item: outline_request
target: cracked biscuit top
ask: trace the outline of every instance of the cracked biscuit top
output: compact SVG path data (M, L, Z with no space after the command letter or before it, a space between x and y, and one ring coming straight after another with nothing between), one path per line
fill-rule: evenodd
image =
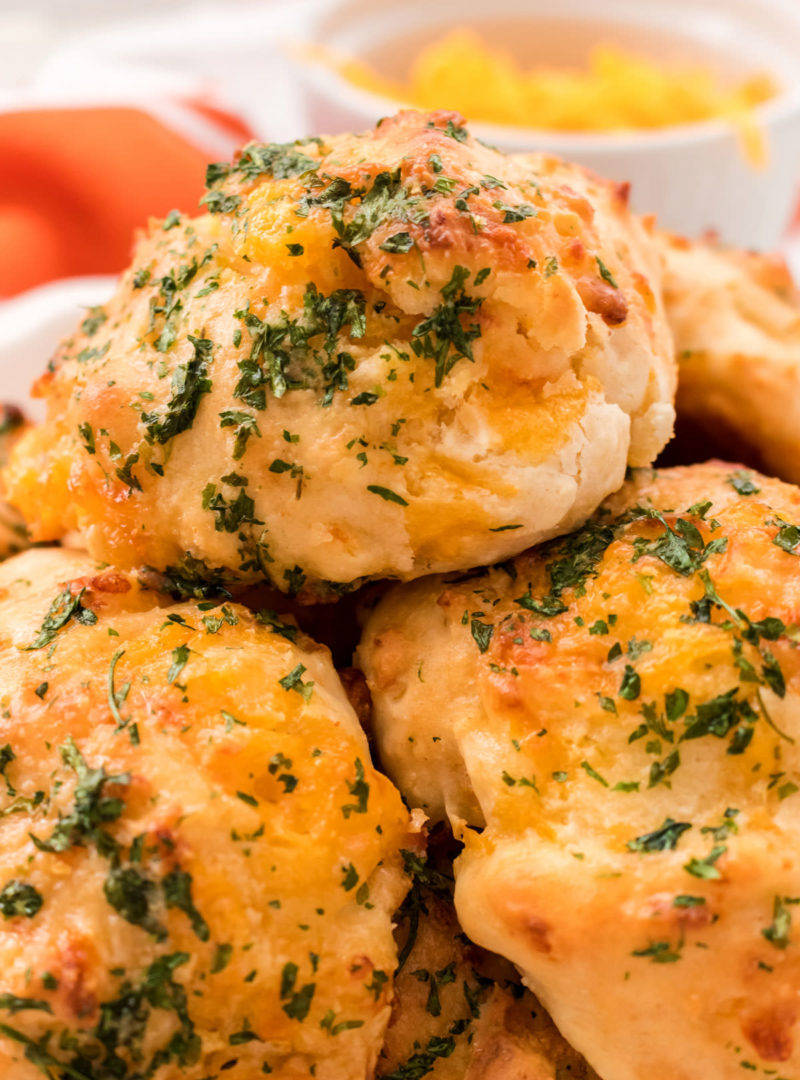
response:
M273 614L218 601L173 604L116 569L102 569L82 552L33 548L0 566L0 1073L7 1080L41 1080L42 1075L80 1080L207 1080L211 1077L340 1080L372 1074L389 1018L396 953L390 918L408 887L400 851L414 843L409 816L392 784L373 769L364 735L325 650Z
M450 819L466 846L456 861L455 903L462 929L473 941L514 961L565 1037L602 1076L622 1080L726 1078L745 1073L790 1078L800 1069L797 991L800 963L797 905L800 901L800 654L797 641L800 616L800 489L730 465L714 463L661 471L639 470L583 529L481 573L395 585L371 614L358 652L374 701L374 728L381 759L411 805Z
M171 214L144 234L111 302L89 313L36 385L48 408L48 420L23 440L8 472L10 491L40 541L78 529L94 558L223 582L268 580L289 593L337 594L364 578L415 577L501 559L580 524L622 482L625 466L649 464L672 432L674 379L671 339L661 310L658 260L651 232L627 209L626 190L548 156L507 156L473 139L456 114L402 112L368 132L280 145L249 145L232 164L211 165L203 216Z

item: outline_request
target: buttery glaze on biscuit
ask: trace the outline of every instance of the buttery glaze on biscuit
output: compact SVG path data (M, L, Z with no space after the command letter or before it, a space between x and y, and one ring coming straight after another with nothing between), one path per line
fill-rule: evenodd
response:
M64 1077L70 1080L199 1080L210 1077L345 1080L372 1075L388 1020L396 959L390 918L408 887L399 850L414 845L409 818L394 787L371 766L366 741L326 652L269 612L258 616L232 603L171 604L116 570L101 569L82 553L36 549L10 559L0 569L0 1018L0 1074L6 1080Z
M466 846L456 865L456 907L463 930L475 941L517 963L565 1037L602 1076L618 1080L726 1080L739 1075L794 1077L800 1070L800 942L797 909L800 898L800 653L800 489L718 462L656 473L642 469L582 530L494 568L456 580L437 578L395 587L371 613L358 654L375 702L374 726L382 759L410 802L451 818Z
M736 251L664 234L660 238L665 263L664 284L665 311L674 335L679 371L677 413L706 431L720 449L738 456L747 453L754 464L786 480L800 483L800 297L784 260L779 256Z
M40 541L77 528L93 556L123 567L149 566L177 577L223 581L269 580L284 591L335 595L366 578L409 577L501 559L579 524L622 482L626 463L649 464L672 432L674 380L672 344L660 304L659 264L652 234L628 209L624 189L548 156L508 157L473 140L456 114L404 112L365 134L246 148L232 164L210 166L206 215L194 219L172 214L143 237L112 301L86 318L36 387L48 404L48 421L23 441L8 473L11 493Z

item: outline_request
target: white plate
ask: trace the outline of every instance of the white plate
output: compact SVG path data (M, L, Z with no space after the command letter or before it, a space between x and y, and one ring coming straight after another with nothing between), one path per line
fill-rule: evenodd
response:
M43 414L42 404L29 398L29 389L34 379L43 372L59 341L73 331L80 322L83 309L103 303L111 296L117 279L112 275L58 280L33 289L0 304L0 402L21 405L33 419L41 419Z

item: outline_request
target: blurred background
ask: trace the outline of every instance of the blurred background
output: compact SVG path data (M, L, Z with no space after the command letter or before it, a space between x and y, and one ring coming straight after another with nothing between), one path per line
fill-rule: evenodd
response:
M0 0L0 371L5 379L29 378L12 370L23 348L36 364L74 319L76 305L100 303L127 262L135 228L173 208L192 211L203 192L206 161L227 159L247 140L286 141L303 135L363 128L403 104L460 109L483 139L508 151L548 149L619 181L632 181L633 205L672 230L693 236L711 228L727 243L764 250L782 249L797 266L796 216L800 159L800 0L604 0L352 0L13 0Z

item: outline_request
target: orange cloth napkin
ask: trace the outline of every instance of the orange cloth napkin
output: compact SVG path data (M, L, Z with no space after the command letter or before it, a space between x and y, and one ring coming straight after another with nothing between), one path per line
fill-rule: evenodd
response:
M211 156L147 113L134 108L112 107L20 111L0 114L0 297L7 297L48 280L65 276L119 272L128 263L134 232L152 216L165 216L172 208L193 212L204 189L205 164Z

